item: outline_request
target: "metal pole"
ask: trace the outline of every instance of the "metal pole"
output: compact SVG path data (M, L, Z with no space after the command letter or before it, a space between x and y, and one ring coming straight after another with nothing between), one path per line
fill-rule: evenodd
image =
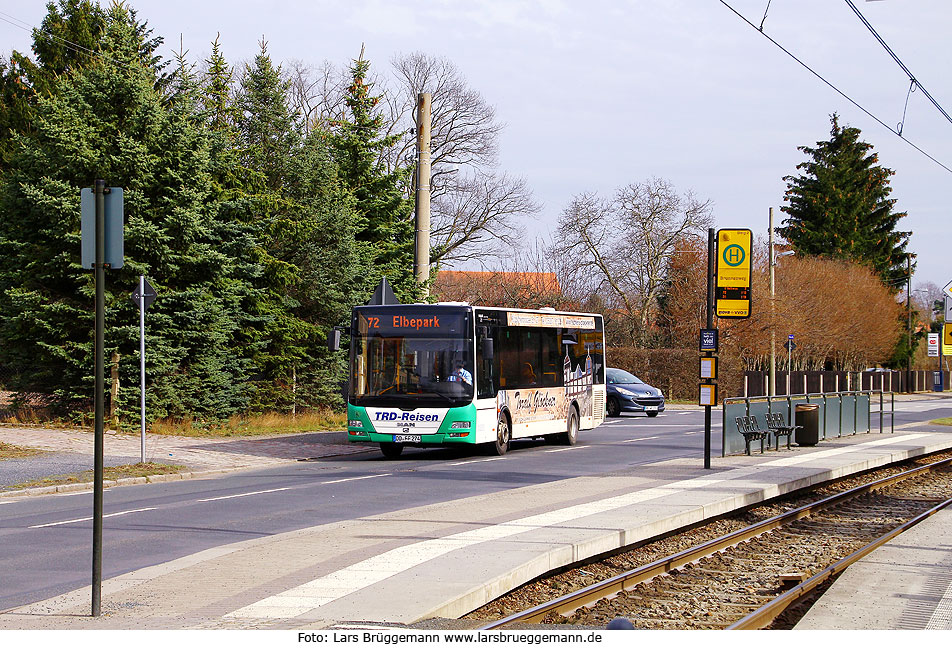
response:
M105 212L104 204L105 181L98 178L95 182L95 308L95 395L94 450L94 491L92 581L92 617L99 617L101 610L102 538L104 457L103 449L104 443L104 301Z
M145 440L146 430L146 402L145 379L145 312L146 308L145 301L145 277L140 274L139 283L139 300L140 322L140 412L141 432L140 437L141 445L140 462L145 464L145 452L146 444Z
M429 278L430 244L430 185L431 163L430 147L431 137L431 93L419 93L418 98L417 113L417 146L416 221L415 278L422 288L424 295L428 294L426 283Z
M713 329L713 313L714 309L713 286L715 245L715 231L712 227L708 229L708 256L707 279L707 301L706 324L706 329ZM704 469L711 469L711 405L704 406L705 412L704 457Z
M789 395L792 387L791 378L791 346L788 339L787 347L788 351L788 361L787 384L787 394Z
M908 343L907 354L906 392L909 393L913 392L911 382L912 350L912 325L911 302L911 254L907 252L907 319L908 323L907 330L907 339Z
M773 208L769 207L769 232L768 236L769 244L769 267L770 301L769 305L770 311L770 356L769 379L769 387L768 396L776 396L775 373L776 354L775 349L775 271L774 240Z

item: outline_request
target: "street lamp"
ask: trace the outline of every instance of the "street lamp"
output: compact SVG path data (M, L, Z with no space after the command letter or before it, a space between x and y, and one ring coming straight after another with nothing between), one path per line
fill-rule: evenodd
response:
M776 360L775 343L775 324L774 320L775 310L774 304L775 292L775 268L778 258L795 254L792 250L783 251L775 254L774 245L773 207L769 208L769 251L770 255L769 264L770 306L770 326L771 334L770 357L770 369L768 379L768 396L772 397L776 396L775 383L775 364Z

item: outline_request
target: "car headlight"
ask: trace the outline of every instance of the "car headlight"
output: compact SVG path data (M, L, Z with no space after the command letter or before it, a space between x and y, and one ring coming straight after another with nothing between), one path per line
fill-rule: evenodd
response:
M637 396L636 393L626 389L619 387L615 389L621 394L631 397Z

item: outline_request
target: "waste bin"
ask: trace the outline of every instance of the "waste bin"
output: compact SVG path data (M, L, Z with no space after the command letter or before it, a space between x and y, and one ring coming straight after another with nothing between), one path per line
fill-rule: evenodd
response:
M815 446L819 441L819 404L797 404L795 410L795 423L798 427L795 433L795 441L798 446Z
M933 372L933 391L938 392L943 392L943 373L940 371L936 372Z

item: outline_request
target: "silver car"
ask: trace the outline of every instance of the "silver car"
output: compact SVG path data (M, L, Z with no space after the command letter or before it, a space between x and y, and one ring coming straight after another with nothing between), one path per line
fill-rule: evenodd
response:
M606 368L607 390L607 412L610 417L617 417L623 412L643 412L650 417L654 417L664 410L664 397L662 391L645 383L636 376L624 370L613 368Z

